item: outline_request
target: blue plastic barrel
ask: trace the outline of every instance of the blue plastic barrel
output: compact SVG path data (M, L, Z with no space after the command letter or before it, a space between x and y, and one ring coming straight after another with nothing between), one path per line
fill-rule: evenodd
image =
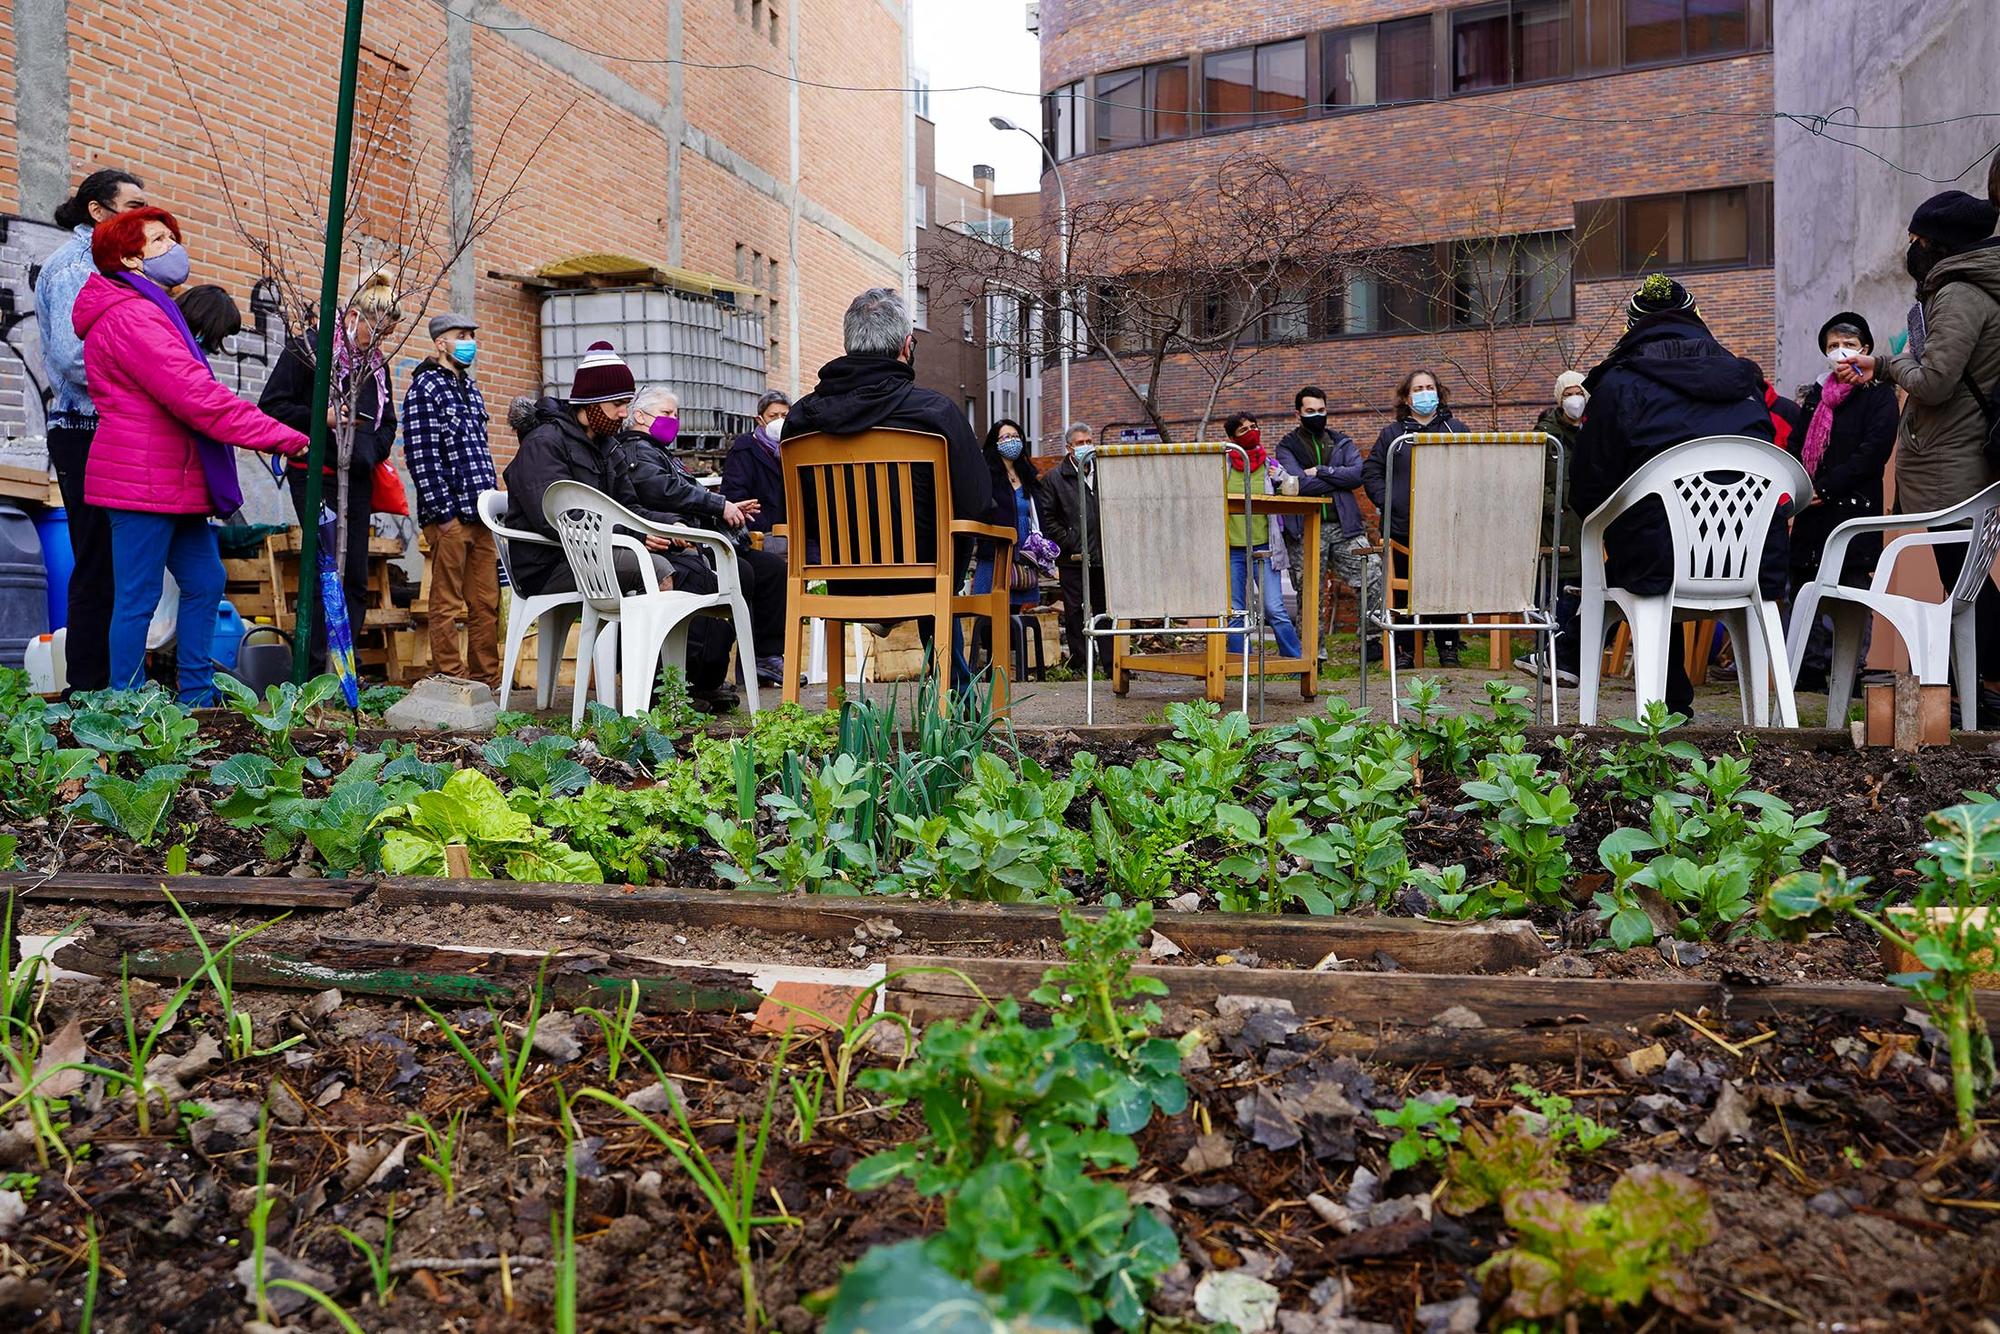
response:
M212 660L217 667L232 670L237 666L240 644L247 627L231 602L226 599L220 603L211 651Z
M0 502L0 666L21 669L28 641L49 632L48 575L43 562L42 545L33 521L15 504Z
M75 562L66 509L61 506L46 510L34 523L42 547L42 557L47 580L47 601L50 633L67 626L68 588Z

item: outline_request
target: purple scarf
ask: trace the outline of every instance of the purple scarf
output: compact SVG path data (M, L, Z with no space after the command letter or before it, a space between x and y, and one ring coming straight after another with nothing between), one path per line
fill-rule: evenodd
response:
M217 517L227 519L242 509L243 501L234 452L230 447L199 432L190 431L203 472L211 507ZM129 271L116 276L159 309L177 331L204 372L214 378L213 370L179 307L166 291L141 274Z
M367 355L366 364L374 379L378 393L374 426L380 427L390 400L386 372L386 361L372 345ZM352 384L356 354L343 324L338 327L335 342L335 364L338 375L337 384Z
M1810 476L1815 478L1830 440L1834 412L1851 394L1856 386L1830 378L1823 385L1821 396L1810 420L1801 450L1800 460Z

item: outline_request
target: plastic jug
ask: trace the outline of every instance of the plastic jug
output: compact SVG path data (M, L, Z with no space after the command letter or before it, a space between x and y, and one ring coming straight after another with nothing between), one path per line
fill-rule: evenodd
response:
M237 665L240 643L246 631L245 623L231 602L226 599L219 604L215 631L212 642L211 655L213 663L220 669L234 669Z
M40 635L26 644L23 666L30 680L30 689L39 695L59 695L67 686L66 659L66 629L59 629L50 634Z

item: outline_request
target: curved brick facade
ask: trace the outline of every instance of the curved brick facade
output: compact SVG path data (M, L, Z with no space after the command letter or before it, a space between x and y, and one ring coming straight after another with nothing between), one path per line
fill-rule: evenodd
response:
M1250 150L1366 187L1384 201L1384 245L1399 246L1571 228L1580 202L1742 186L1756 209L1765 208L1773 169L1771 66L1762 4L1750 5L1750 42L1762 50L1398 105L1350 109L1307 119L1083 154L1061 165L1071 201L1139 195L1165 197L1200 186L1229 155ZM1310 379L1329 390L1334 419L1360 438L1385 420L1395 381L1414 366L1493 361L1522 368L1487 378L1502 385L1498 403L1473 404L1461 386L1457 406L1469 422L1524 426L1552 396L1553 379L1567 361L1587 368L1615 339L1632 281L1615 267L1608 273L1587 272L1574 283L1574 319L1496 335L1465 331L1355 334L1265 352L1242 387L1226 392L1217 413L1238 406L1278 420L1289 415L1292 392ZM1041 9L1043 90L1127 67L1441 11L1413 0L1281 0L1257 7L1211 0L1044 0ZM1755 264L1680 271L1718 334L1733 348L1768 365L1774 354L1771 237L1751 243ZM1074 366L1076 415L1102 428L1139 425L1143 416L1107 366L1088 358ZM1167 416L1179 432L1191 430L1202 409L1192 368L1177 365L1168 371ZM1055 189L1045 178L1041 197L1053 216ZM1448 60L1444 27L1435 49Z

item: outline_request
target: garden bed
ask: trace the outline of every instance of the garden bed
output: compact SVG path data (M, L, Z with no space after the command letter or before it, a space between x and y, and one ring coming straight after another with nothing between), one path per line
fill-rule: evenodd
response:
M15 1094L0 1123L0 1325L67 1330L94 1271L100 1329L335 1328L310 1285L365 1329L927 1329L948 1308L1038 1329L1462 1330L1530 1320L1621 1328L1973 1329L2000 1304L2000 1158L1983 1131L1983 1025L2000 1001L1965 984L1982 938L1939 928L1920 943L1929 974L1885 982L1872 910L1881 902L1986 903L2000 895L2000 802L2000 759L1981 738L1911 756L1856 750L1844 734L1527 729L1518 691L1496 690L1486 715L1446 717L1417 686L1401 727L1345 709L1257 734L1241 718L1177 705L1166 728L1010 731L973 711L901 732L879 709L833 721L777 710L747 729L707 729L677 711L568 729L514 717L501 739L319 728L307 692L194 719L156 698L13 711L0 752L0 857L18 932L48 938L62 978L46 996L0 996L14 1085L53 1080L57 1102ZM687 1168L698 1144L724 1177L771 1123L744 1209L765 1219L736 1248ZM430 1135L463 1114L450 1200ZM778 1039L808 993L832 1030ZM777 974L824 992L764 994ZM638 1100L658 1135L606 1099Z

